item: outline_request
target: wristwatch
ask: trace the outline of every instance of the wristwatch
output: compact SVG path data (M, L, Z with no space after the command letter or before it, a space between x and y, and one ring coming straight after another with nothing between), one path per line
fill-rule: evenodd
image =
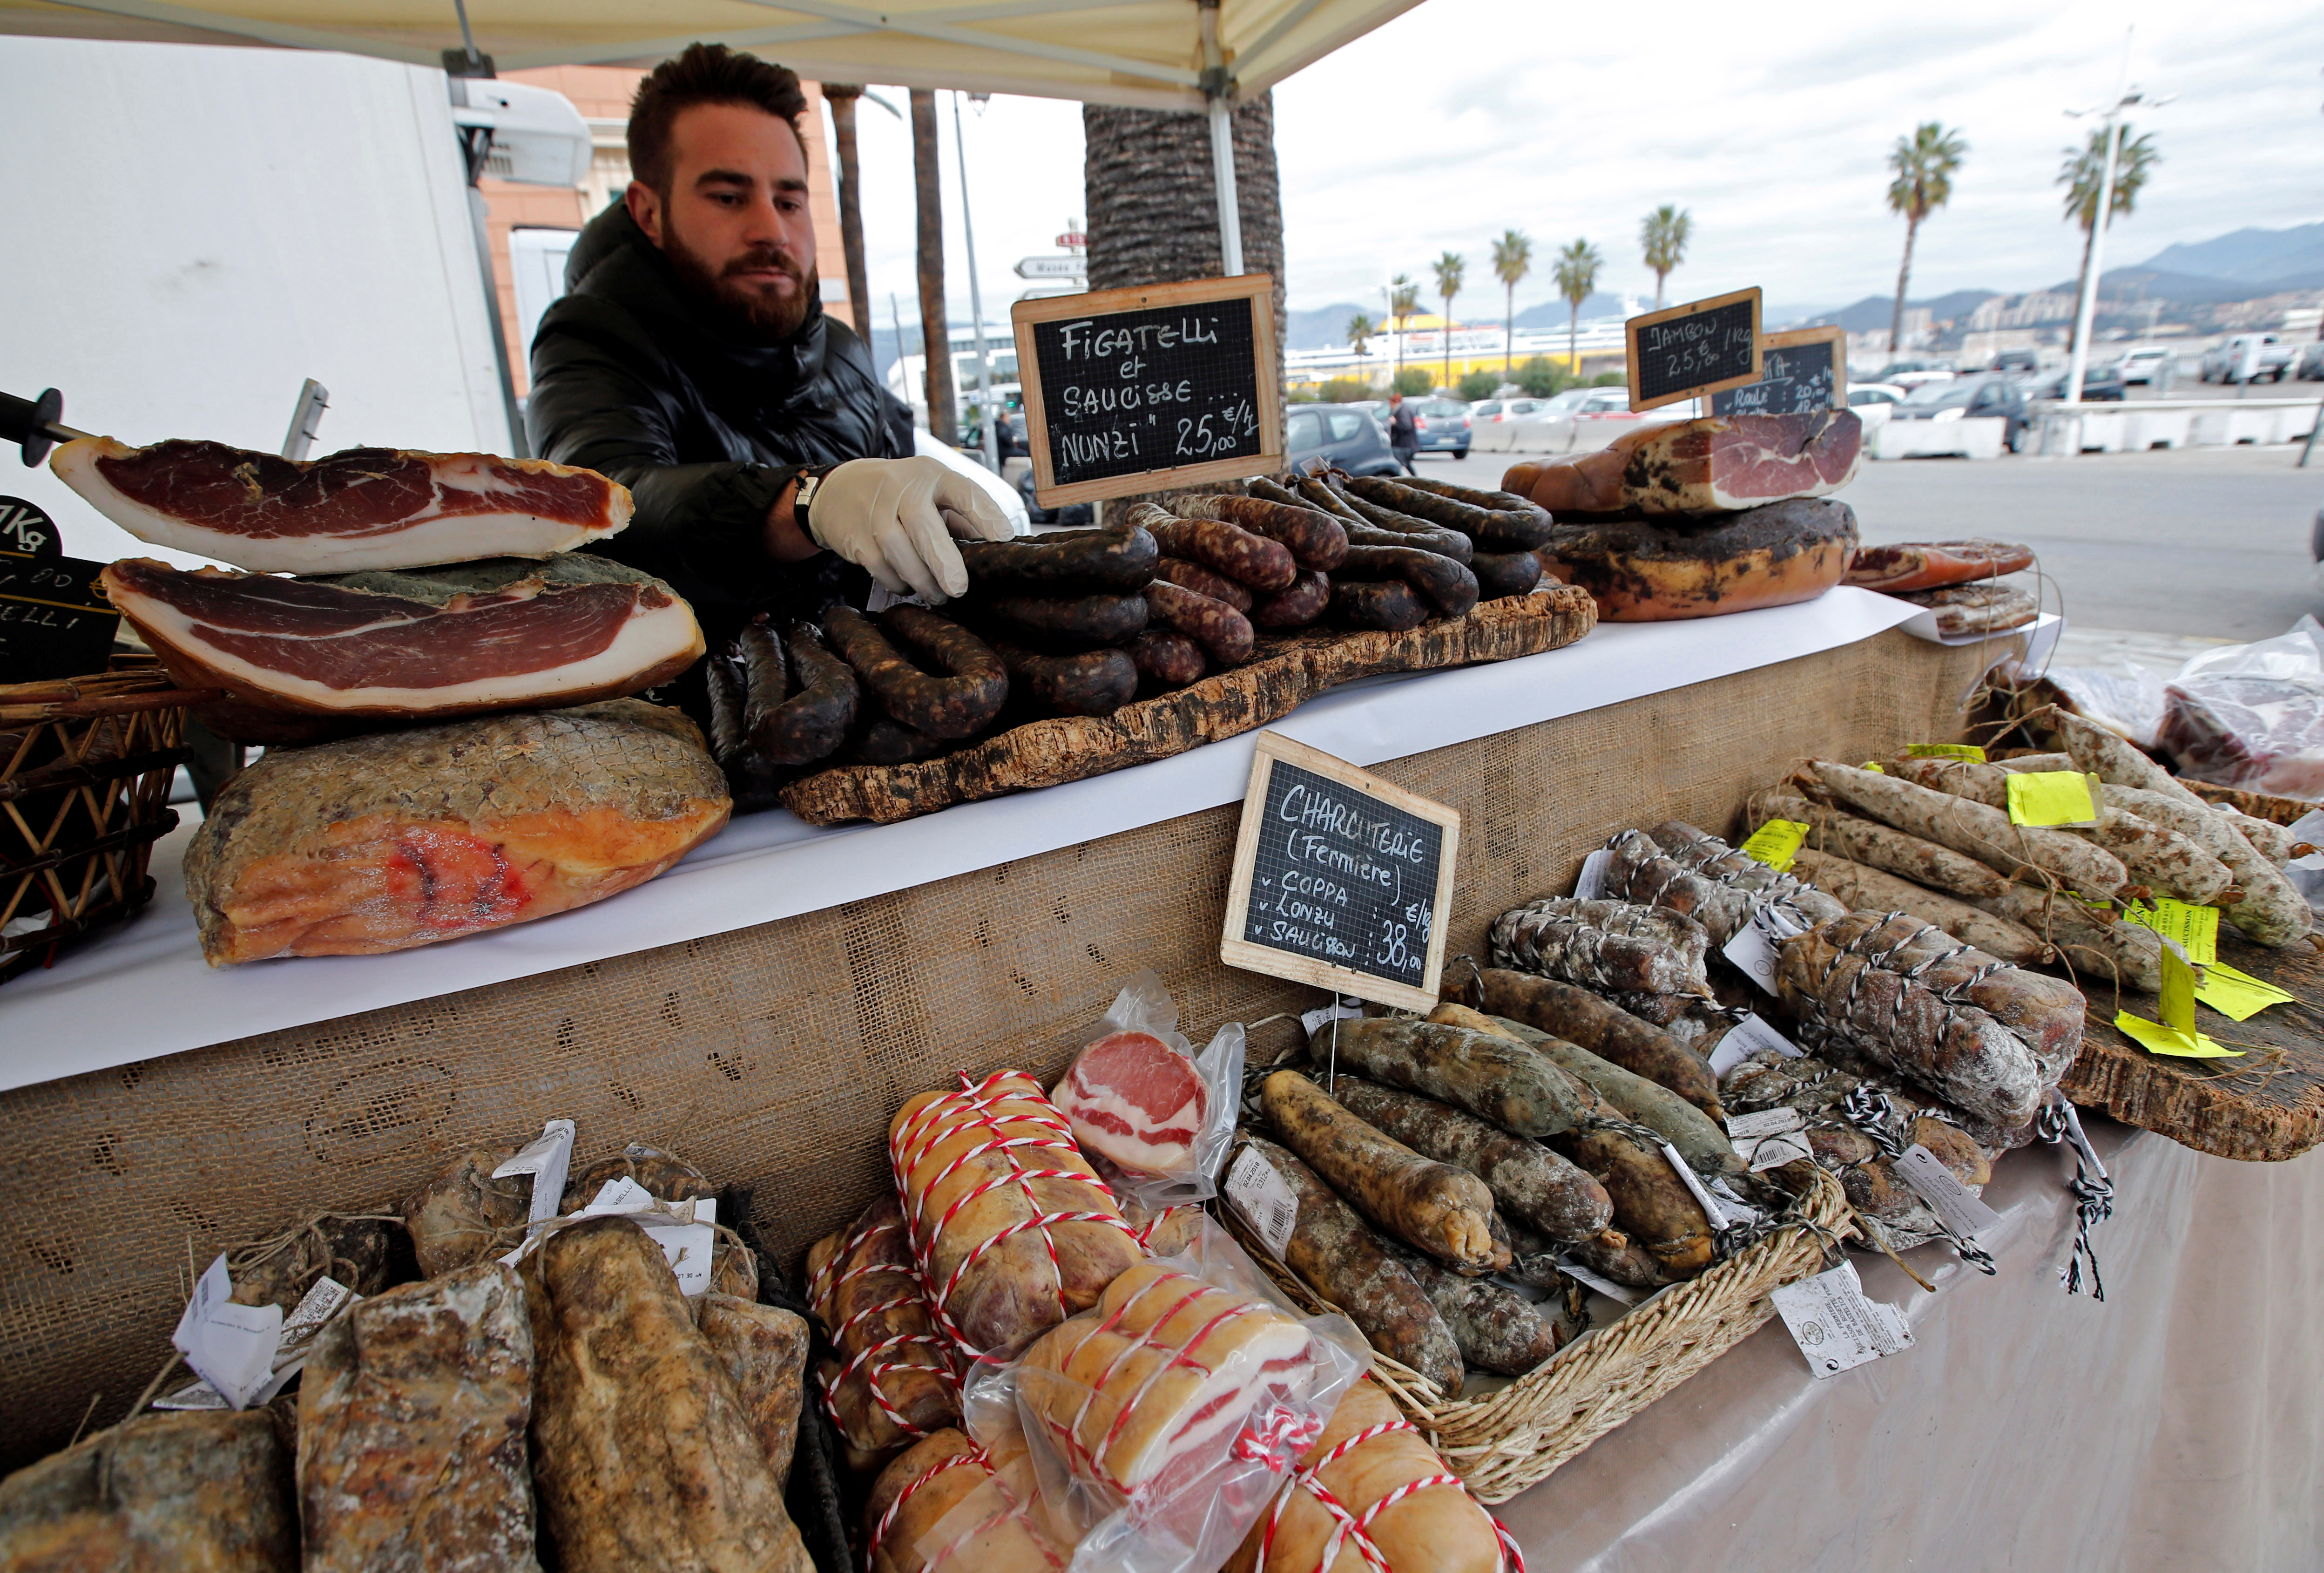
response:
M802 532L814 539L808 526L809 514L813 499L829 476L838 467L835 464L804 467L798 471L792 505L794 522Z

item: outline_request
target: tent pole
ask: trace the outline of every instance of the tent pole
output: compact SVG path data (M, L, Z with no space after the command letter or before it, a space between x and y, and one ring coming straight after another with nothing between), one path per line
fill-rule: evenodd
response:
M1222 274L1235 277L1244 272L1230 98L1233 83L1225 65L1218 32L1220 0L1197 0L1203 65L1202 86L1205 95L1213 151Z

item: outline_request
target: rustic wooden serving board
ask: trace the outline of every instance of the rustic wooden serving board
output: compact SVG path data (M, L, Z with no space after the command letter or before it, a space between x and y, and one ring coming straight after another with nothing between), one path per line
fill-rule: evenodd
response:
M1025 723L959 752L918 763L890 766L841 766L804 777L781 790L784 805L809 823L822 825L864 819L886 824L1005 793L1059 784L1157 760L1256 729L1281 717L1305 700L1338 684L1374 675L1453 667L1530 655L1575 643L1595 627L1596 606L1587 592L1563 584L1530 595L1485 602L1462 618L1434 621L1405 633L1305 631L1262 639L1258 657L1245 665L1100 717L1055 717Z

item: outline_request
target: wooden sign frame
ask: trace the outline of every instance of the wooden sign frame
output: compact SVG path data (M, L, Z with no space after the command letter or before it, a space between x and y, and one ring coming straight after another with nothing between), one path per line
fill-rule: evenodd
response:
M1274 278L1263 273L1094 291L1015 302L1011 317L1038 500L1044 508L1282 470L1286 460L1279 361L1273 310ZM1124 311L1247 299L1250 301L1260 453L1058 486L1049 443L1046 401L1033 333L1035 324Z
M1763 373L1762 302L1760 287L1752 287L1629 319L1625 322L1626 364L1631 410L1651 409L1758 381ZM1753 340L1751 367L1749 375L1712 381L1674 391L1644 402L1640 395L1641 353L1639 347L1639 329L1711 311L1746 301L1749 301Z
M1340 759L1272 731L1261 731L1256 738L1256 751L1234 853L1220 956L1223 964L1397 1007L1425 1012L1437 1005L1459 845L1460 811L1408 791ZM1443 832L1421 985L1405 985L1292 952L1256 944L1240 938L1255 874L1260 824L1274 765L1278 761L1301 768L1440 827Z

